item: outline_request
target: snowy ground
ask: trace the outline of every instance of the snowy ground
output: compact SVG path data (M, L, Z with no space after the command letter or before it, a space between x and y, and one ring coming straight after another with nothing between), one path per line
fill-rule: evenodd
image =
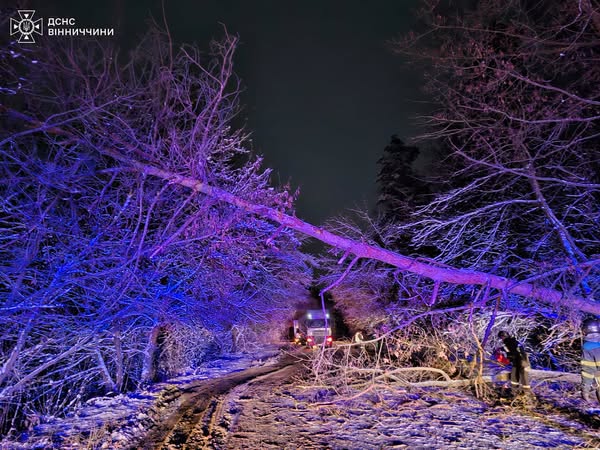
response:
M338 449L441 448L461 449L600 448L600 409L595 410L581 403L576 387L567 383L533 383L537 399L533 404L520 398L487 403L478 400L464 390L447 390L436 388L413 390L391 386L343 397L325 386L314 386L298 378L303 370L298 364L293 375L287 374L241 384L219 398L219 407L211 412L210 421L214 426L205 429L205 447L235 449ZM30 434L21 436L21 443L14 440L0 443L0 449L83 448L141 448L148 431L174 414L181 403L182 392L192 385L201 386L203 381L252 367L274 363L275 349L269 349L258 356L232 355L193 375L172 380L140 393L91 400L84 408L65 420L50 420L35 427ZM178 445L165 445L161 448L205 448L191 442Z
M510 403L489 405L464 392L430 388L412 392L401 389L380 390L369 392L354 399L340 398L327 388L298 389L290 385L273 390L265 390L242 407L224 448L294 449L298 448L349 449L398 449L402 448L445 449L504 449L555 448L563 449L582 448L600 448L600 436L592 423L585 424L575 409L572 414L559 411L557 403L564 400L565 391L544 390L538 394L538 405L532 408L519 399ZM566 394L574 399L575 391ZM595 427L599 424L596 414Z
M204 380L212 379L253 367L274 364L280 351L276 345L252 354L242 354L226 355L222 359L210 362L193 373L151 386L148 390L109 397L94 398L88 401L83 408L63 419L48 417L42 418L43 422L33 426L30 432L0 440L0 450L37 449L125 448L130 448L130 443L139 441L152 428L178 407L178 399L183 389L191 384Z

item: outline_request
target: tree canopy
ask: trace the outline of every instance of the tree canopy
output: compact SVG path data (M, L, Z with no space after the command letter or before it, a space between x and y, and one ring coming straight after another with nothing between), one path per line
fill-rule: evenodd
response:
M292 212L292 195L270 184L269 171L261 168L261 160L248 151L245 131L234 128L231 123L238 111L239 83L232 71L232 57L238 39L227 34L205 53L188 45L176 50L166 35L153 30L125 62L113 49L90 41L80 46L25 48L10 42L2 49L2 133L0 137L1 258L0 347L0 427L11 425L11 414L28 414L20 405L56 412L95 393L128 389L145 382L172 375L201 363L210 354L277 337L294 309L294 299L305 296L302 289L310 284L311 274L297 236L260 217L248 215L237 208L123 162L123 158L138 160L192 176L241 198L283 211Z
M345 220L324 229L300 220L293 211L294 193L270 184L270 173L248 149L246 132L233 126L241 86L231 67L237 39L227 34L205 53L192 46L175 47L167 34L152 31L126 61L115 50L96 44L35 49L6 43L1 53L2 128L0 137L1 209L0 395L3 427L27 412L22 406L60 412L94 392L119 391L192 366L217 347L233 348L249 337L252 343L275 328L264 326L288 316L299 291L310 283L310 257L300 252L301 234L319 239L333 248L321 261L327 271L322 280L346 309L397 322L442 307L496 309L500 304L552 313L586 312L600 315L599 290L599 89L599 18L587 0L576 3L552 2L538 4L483 2L450 18L436 6L422 11L427 30L398 41L394 47L423 63L438 110L428 118L431 129L424 137L442 143L441 177L447 180L424 202L393 186L397 168L380 172L390 201L397 201L404 213L383 221L366 216L368 231ZM413 150L399 165L408 174ZM401 247L409 242L410 255Z

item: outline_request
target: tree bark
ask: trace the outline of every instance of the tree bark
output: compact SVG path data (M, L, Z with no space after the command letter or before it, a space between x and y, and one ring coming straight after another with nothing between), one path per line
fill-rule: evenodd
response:
M110 372L107 366L100 350L98 347L99 343L95 342L96 347L95 351L99 368L101 372L104 385L111 392L116 392L118 391L115 383L111 376Z
M26 326L19 334L17 342L15 346L11 352L9 357L4 363L0 371L0 384L2 384L6 378L8 378L12 373L17 363L20 356L26 340L31 330L33 318L31 318L28 322Z
M539 383L550 381L556 381L569 382L575 384L581 383L581 375L567 372L549 371L534 369L530 369L529 374L531 379ZM411 386L418 387L454 387L467 386L472 384L474 380L470 379L456 379L458 380L442 381L430 381L407 383ZM487 383L508 381L511 372L505 371L497 373L493 376L489 375L485 375L481 377L482 381Z
M272 208L252 203L199 180L174 173L129 158L120 153L110 149L103 149L102 153L112 157L127 165L148 175L159 177L171 183L176 183L230 204L246 211L274 221L286 227L302 233L361 258L374 259L391 265L403 271L426 277L435 281L456 284L489 286L498 290L531 298L554 306L575 309L593 314L600 314L600 304L571 294L566 294L553 289L537 286L533 284L482 272L438 265L435 261L410 257L375 246L343 237Z
M198 179L177 174L134 159L112 148L94 147L97 151L145 174L160 178L170 183L175 183L232 205L248 212L273 221L358 257L377 260L398 268L402 271L412 273L439 282L454 284L488 286L507 293L515 294L534 299L549 305L600 315L600 303L568 293L564 293L551 288L539 287L534 284L474 270L465 270L448 266L440 266L435 261L422 258L413 258L372 245L367 244L337 235L273 208L255 204L216 187L210 185ZM0 111L6 111L14 117L28 122L32 128L28 133L43 132L68 137L88 145L89 141L81 139L72 132L41 122L16 111L7 109L0 104ZM139 149L111 134L112 140L120 147L126 149L134 154L139 154ZM598 264L596 260L588 264ZM583 262L579 267L587 265Z
M120 330L116 330L114 334L114 338L115 356L114 354L115 362L115 381L117 392L121 392L123 388L124 374L124 363L122 347L121 335Z
M161 329L161 325L155 325L151 330L146 347L144 351L142 373L141 378L142 382L150 382L154 381L156 374L155 356L158 349L158 339Z

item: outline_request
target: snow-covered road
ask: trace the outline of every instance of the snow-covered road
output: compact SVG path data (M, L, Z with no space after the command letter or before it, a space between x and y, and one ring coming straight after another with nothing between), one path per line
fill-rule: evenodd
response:
M303 377L303 361L294 363L288 354L282 359L272 358L275 353L272 349L261 356L238 355L213 363L198 373L155 386L146 392L91 401L75 415L35 426L30 435L0 443L0 449L77 449L81 448L102 449L139 448L156 449L391 449L402 448L447 449L467 449L600 448L600 411L580 402L577 386L570 383L532 383L537 397L536 402L523 402L520 398L488 403L479 400L465 390L437 388L410 389L396 385L378 386L366 391L342 396L329 386L321 386Z

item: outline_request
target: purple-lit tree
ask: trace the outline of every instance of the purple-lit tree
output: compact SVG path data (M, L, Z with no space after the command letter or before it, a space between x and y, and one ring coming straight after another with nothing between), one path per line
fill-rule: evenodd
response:
M565 318L582 309L568 298L572 294L596 306L600 287L600 151L600 64L600 12L596 3L585 0L577 2L477 2L477 7L456 12L444 2L427 2L421 14L426 27L418 34L412 33L394 43L394 49L420 64L427 73L427 90L439 108L425 119L430 131L421 137L421 143L435 142L443 158L432 178L435 195L426 204L406 203L404 194L395 196L404 215L394 224L367 219L361 227L347 222L335 226L355 239L379 244L392 251L413 252L414 259L440 268L462 267L513 280L512 287L526 281L539 288L548 287L563 292L565 298L549 303L544 295L536 298L510 295L510 291L483 281L476 290L467 282L461 287L399 266L390 268L359 260L350 271L338 264L339 254L325 259L329 272L322 278L325 285L344 278L334 289L335 296L357 327L376 326L377 322L366 320L365 310L355 306L356 300L379 312L378 321L392 327L408 326L420 313L425 313L418 325L443 330L444 320L431 319L444 309L448 311L446 322L474 323L457 313L476 319L478 309L492 326L498 309L506 308L516 314L537 315L537 323L552 324L540 316ZM572 342L577 336L576 319L556 334L565 342ZM492 336L490 326L475 333L484 342ZM599 308L593 306L582 310L598 315ZM528 332L534 332L536 320L531 320ZM411 244L402 246L408 235Z
M422 63L428 74L427 90L439 105L438 111L426 118L432 130L420 138L436 140L443 157L436 175L436 195L426 205L417 205L394 226L367 226L371 230L361 237L394 250L397 237L411 235L412 249L425 258L436 247L436 264L469 268L552 288L593 301L598 297L600 240L598 233L600 216L600 162L597 149L600 144L600 67L597 63L600 38L598 13L587 0L578 2L544 2L526 7L520 2L503 3L479 2L476 9L448 15L442 4L429 3L422 13L427 28L419 35L412 33L395 43L395 49ZM423 305L451 298L448 284L431 282L404 272L389 270L388 290L399 289L402 298L414 298ZM577 310L581 309L567 301L559 301L550 309ZM345 269L333 266L332 280ZM512 306L525 306L517 297L511 297ZM541 297L530 307L545 308Z
M600 47L599 11L587 0L576 2L541 2L527 6L521 2L479 2L475 9L465 11L456 20L444 16L442 5L429 6L423 15L430 25L427 32L417 36L412 34L396 45L397 50L422 58L429 68L428 90L441 107L428 120L433 130L423 138L442 139L448 151L443 164L449 179L446 190L431 202L415 211L412 218L398 230L410 230L416 246L436 244L440 252L437 261L530 280L590 299L597 299L599 286L598 257L600 251L599 222L600 160L598 150L600 143L600 67L597 63Z
M339 228L340 235L301 221L291 210L293 194L269 187L268 174L243 146L245 135L230 126L236 111L238 85L230 68L235 39L229 37L212 47L212 53L206 56L187 46L177 50L168 40L152 35L122 64L118 55L92 44L79 51L69 48L38 52L8 45L2 55L3 99L2 169L2 221L7 233L2 234L2 327L7 330L1 341L0 401L20 406L28 399L55 409L76 400L75 391L87 389L87 379L111 389L155 377L157 371L171 372L197 358L193 349L211 340L217 344L240 338L249 326L286 312L295 287L306 280L306 268L293 230L321 240L335 248L335 266L328 281L332 289L343 289L342 278L354 275L358 268L370 284L355 300L375 299L389 285L398 284L407 298L428 307L470 291L478 307L490 307L492 297L529 298L538 305L600 313L600 307L581 287L581 273L593 267L594 261L568 262L568 269L552 266L566 283L548 283L541 272L526 271L527 265L499 269L490 262L500 246L495 245L479 259L464 251L471 229L457 236L457 249L462 245L464 254L447 252L444 239L452 239L448 233L438 235L444 261L468 265L468 270L423 258L404 255L391 245L399 229L372 227L377 236ZM438 237L427 229L435 201L414 217L423 228L403 223L403 230L414 231L416 246L427 232L436 245ZM478 209L493 193L475 203L472 195L454 203L455 208L475 205L480 218L493 207ZM586 181L582 186L569 179L569 187L596 189ZM589 252L591 246L578 244L579 251ZM580 232L590 234L588 219ZM478 231L489 236L489 223ZM464 179L479 177L477 170ZM548 180L530 175L526 179Z
M45 46L30 50L9 42L2 53L3 115L0 149L2 234L0 244L1 266L0 335L0 399L2 428L26 413L53 413L77 403L94 392L117 391L160 376L168 376L202 361L206 353L228 350L245 339L249 344L282 325L291 312L297 289L308 283L307 267L296 237L286 230L174 182L165 182L106 154L105 149L207 182L243 198L281 211L291 211L292 195L270 186L268 174L246 148L246 135L231 124L238 111L239 83L231 70L236 38L227 35L204 55L193 47L176 48L165 35L153 31L127 59L96 43L64 48Z

